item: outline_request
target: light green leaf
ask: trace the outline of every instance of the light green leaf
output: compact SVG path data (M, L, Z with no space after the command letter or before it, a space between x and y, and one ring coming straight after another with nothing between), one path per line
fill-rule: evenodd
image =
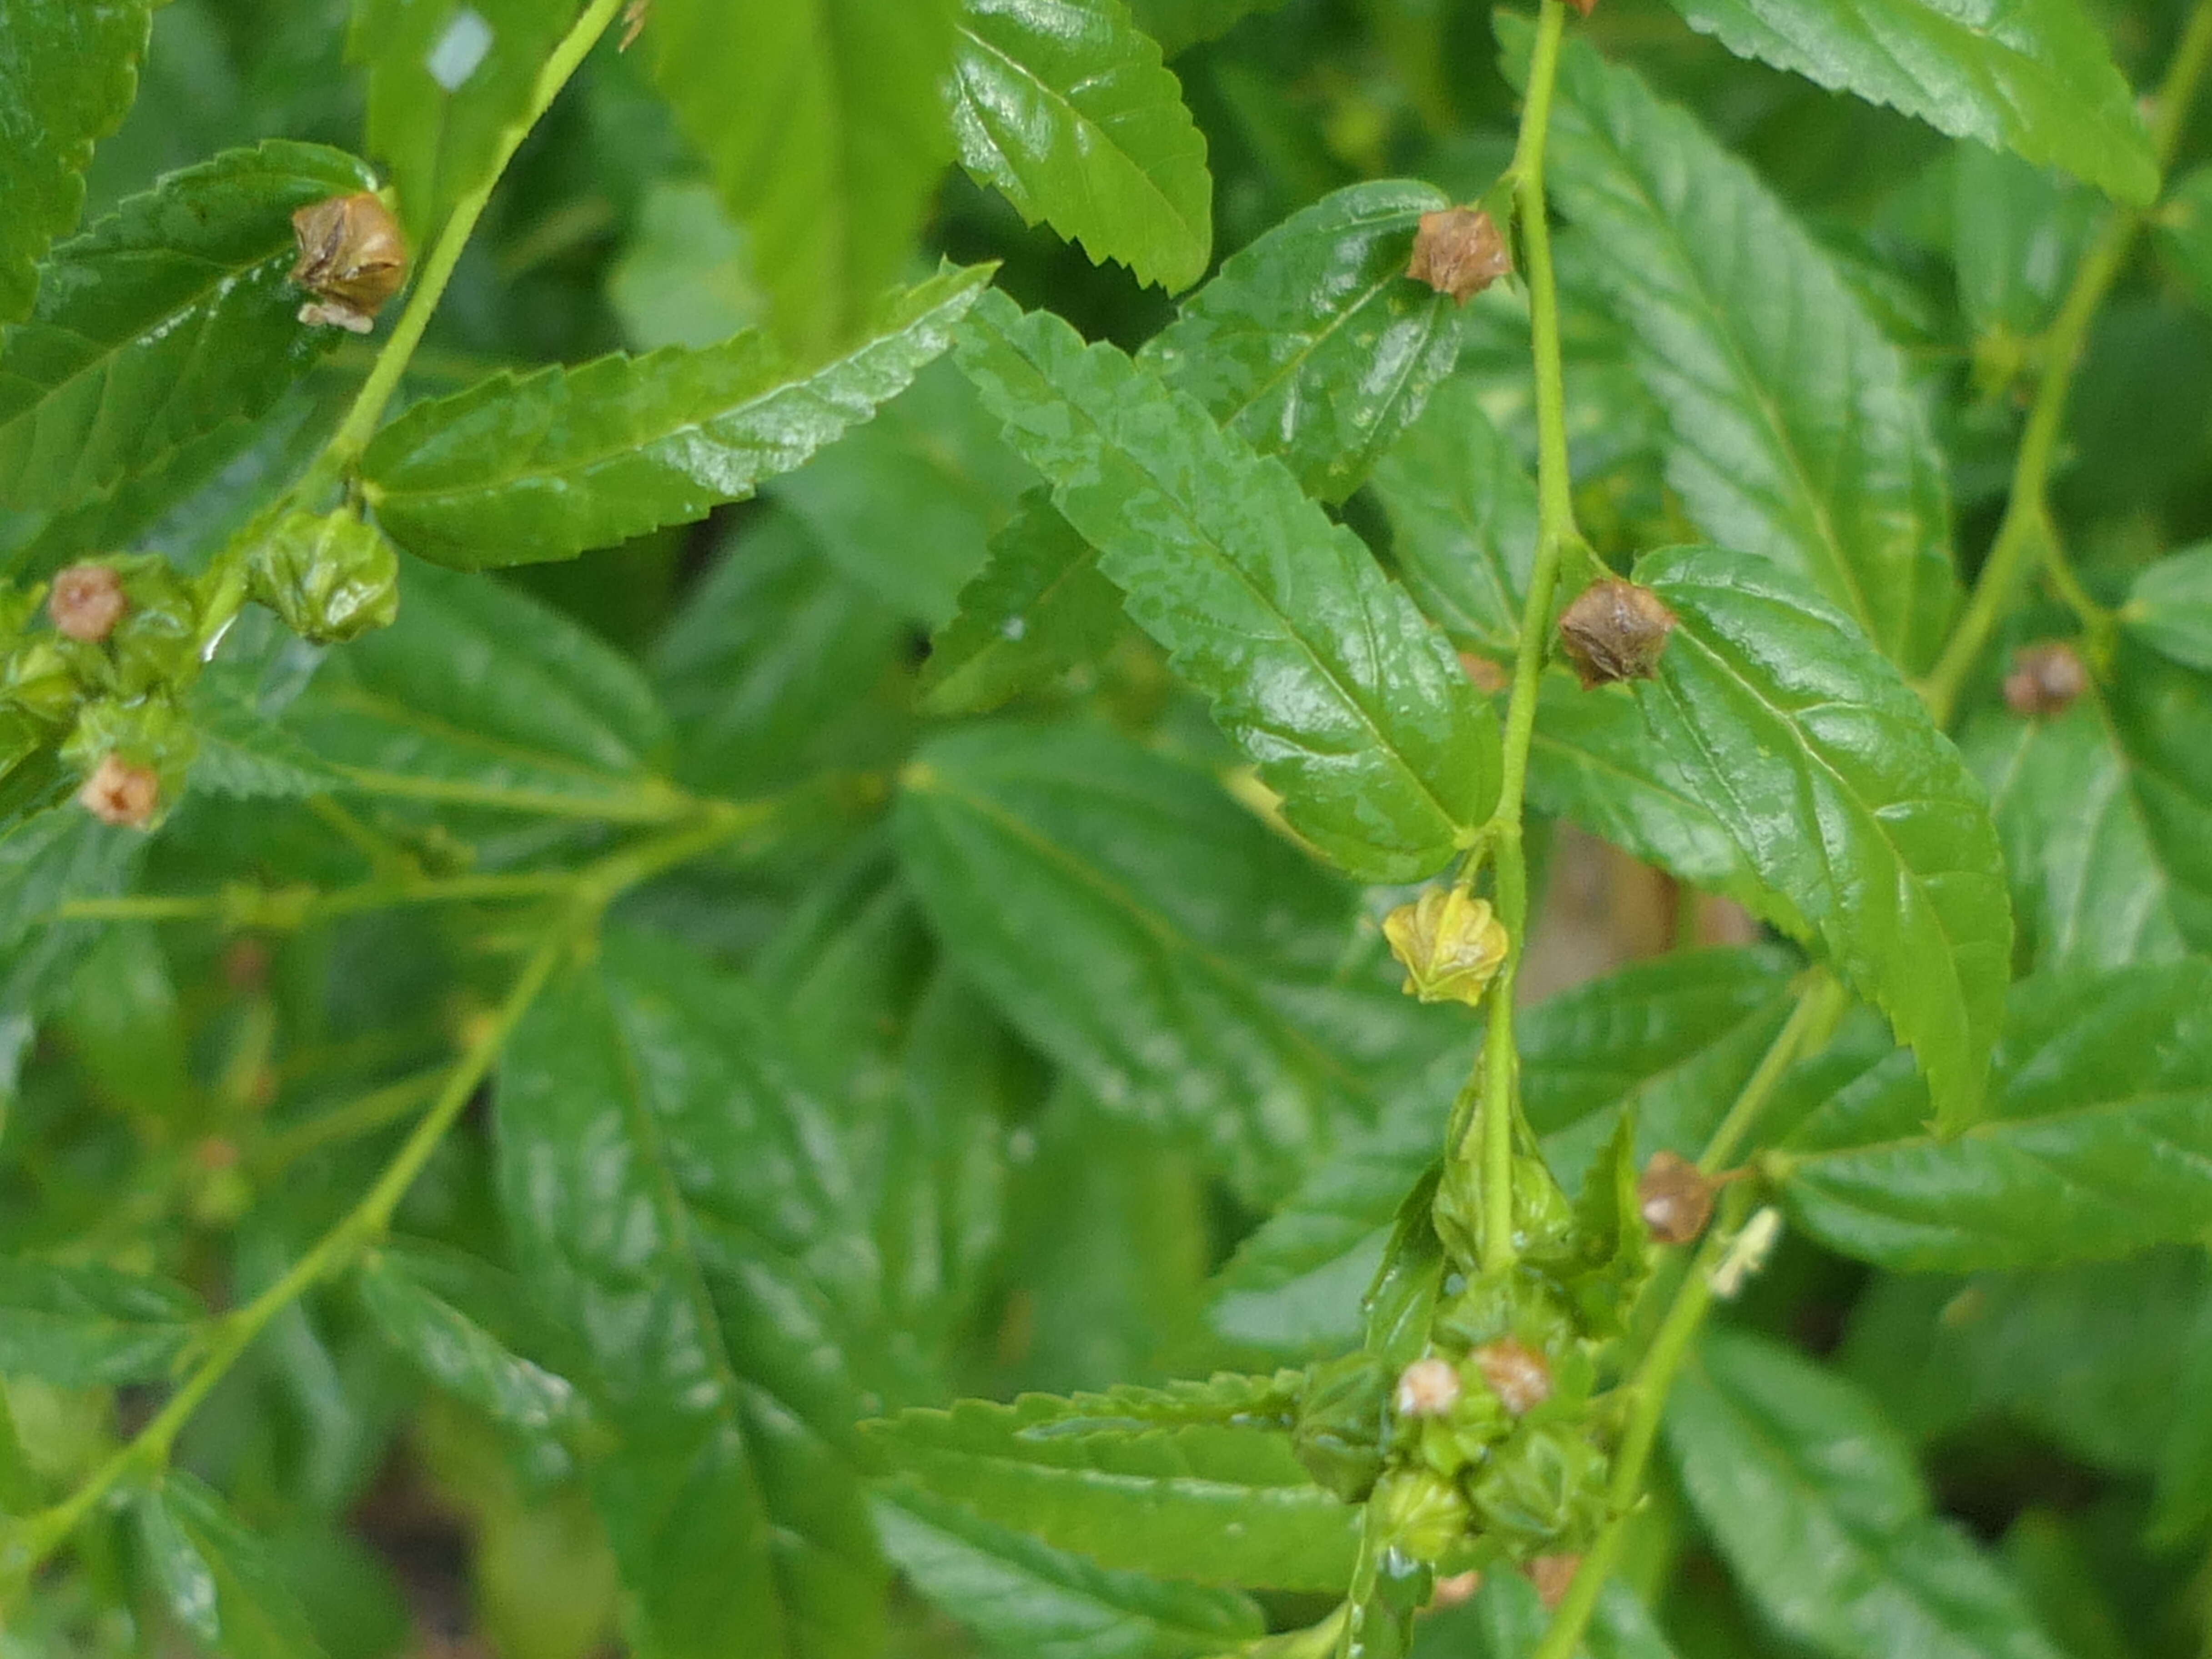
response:
M37 265L53 239L75 228L84 205L83 174L95 143L118 126L137 94L138 68L149 36L153 0L11 0L0 19L0 177L7 179L5 212L0 214L0 322L12 322L29 313L40 281Z
M138 1535L148 1568L174 1620L201 1650L217 1659L320 1659L323 1653L305 1613L283 1579L265 1544L239 1522L214 1492L189 1474L172 1471L137 1499Z
M939 88L953 61L955 0L657 0L642 41L655 79L684 133L707 161L726 205L748 232L756 273L774 300L779 331L811 353L831 348L858 327L878 291L899 272L951 148Z
M962 0L953 71L945 92L962 162L978 180L998 188L1030 223L1043 221L1084 247L1096 263L1119 259L1141 281L1178 291L1202 276L1211 258L1212 192L1205 139L1182 103L1180 82L1163 66L1159 46L1137 27L1122 0Z
M969 1627L1005 1659L1193 1659L1231 1651L1265 1632L1261 1612L1248 1598L1231 1591L1203 1589L1106 1569L980 1518L911 1482L889 1486L877 1498L874 1512L886 1553L924 1597Z
M1261 776L1284 796L1285 820L1328 855L1366 879L1410 880L1435 872L1470 837L1496 798L1497 732L1443 635L1427 623L1349 530L1332 525L1278 465L1260 458L1188 397L1170 392L1109 345L1085 347L1064 322L991 295L975 312L960 356L988 404L1008 422L1008 440L1048 477L1060 510L1099 550L1100 568L1127 593L1130 616L1169 649L1177 671L1214 700L1217 722L1258 762Z
M1172 56L1197 43L1219 37L1251 13L1268 11L1281 4L1283 0L1130 0L1137 22Z
M1967 1271L2106 1259L2201 1237L2212 1197L2212 962L2191 958L2102 974L2039 975L2014 988L1995 1065L1990 1118L1948 1142L1929 1136L1926 1085L1899 1053L1828 1078L1824 1103L1788 1142L1779 1164L1795 1220L1836 1249L1894 1269Z
M1638 696L1654 735L1699 802L1720 819L1752 867L1809 921L1840 975L1885 1012L1930 1077L1938 1122L1956 1130L1977 1116L2009 973L2012 927L1997 838L1983 792L1914 692L1843 616L1807 596L1763 560L1688 547L1647 555L1636 573L1677 616L1653 682L1638 682Z
M66 990L77 963L101 935L101 924L90 922L53 923L52 917L67 901L112 896L125 889L143 854L147 840L141 832L101 825L73 801L33 812L0 830L0 1018L43 1013Z
M1456 362L1462 333L1454 301L1405 274L1420 215L1449 206L1449 198L1431 185L1383 179L1340 190L1267 232L1227 261L1215 278L1183 306L1176 321L1146 344L1138 359L1175 389L1199 399L1223 425L1264 454L1279 455L1309 493L1332 502L1350 495Z
M271 140L171 175L53 252L32 319L9 331L0 352L0 502L27 509L80 503L240 416L259 415L328 347L337 330L304 326L295 317L303 295L288 276L297 253L289 216L297 207L370 185L359 161L323 147Z
M1923 669L1939 647L1957 599L1942 459L1902 353L1884 337L1828 257L1762 183L1682 111L1659 100L1632 70L1607 65L1589 47L1572 42L1564 58L1552 159L1558 200L1575 222L1580 246L1632 333L1638 368L1671 423L1667 477L1710 540L1782 564L1847 612L1882 650L1909 670Z
M1952 136L2014 150L2034 163L2061 167L2132 205L2148 205L2157 191L2158 167L2131 89L2114 63L2097 17L2077 0L1972 0L1963 4L1933 4L1930 0L1853 0L1832 6L1813 0L1674 0L1676 9L1698 31L1716 36L1732 52L1802 74L1823 86L1896 108Z
M1293 1453L1287 1432L1239 1425L1066 1433L1036 1432L1061 1416L1061 1402L1048 1396L1024 1395L1011 1406L965 1400L947 1411L916 1410L863 1426L873 1453L932 1492L979 1516L1037 1536L1050 1546L1089 1556L1104 1567L1215 1584L1340 1592L1350 1581L1360 1513L1313 1482Z
M703 181L661 179L649 185L636 210L636 228L607 276L606 295L633 349L647 350L670 345L705 349L766 321L767 300L755 283L745 235L725 214L713 186Z
M1978 335L2002 334L2024 343L2048 326L2079 262L2109 210L2097 196L2062 176L2035 167L2016 156L1975 145L1962 145L1951 156L1954 185L1952 250L1960 296L1968 320Z
M1529 1578L1519 1571L1486 1572L1476 1596L1458 1607L1432 1612L1419 1621L1411 1659L1531 1659L1552 1619ZM1674 1652L1632 1591L1616 1579L1603 1589L1578 1655L1591 1659L1674 1659Z
M458 198L485 182L507 128L526 118L538 72L573 20L570 9L540 0L356 0L348 56L368 67L368 151L390 170L406 233L417 249L428 246Z
M0 1261L0 1375L34 1378L62 1388L90 1388L147 1381L159 1378L205 1325L205 1309L190 1291L167 1281L128 1274L91 1264L73 1265L16 1260Z
M842 357L795 371L765 335L752 331L700 352L672 346L639 358L615 355L572 370L554 366L520 377L503 373L453 397L416 405L379 434L362 459L363 491L386 531L408 550L454 568L474 569L564 558L667 525L696 521L720 503L748 499L764 479L794 468L899 392L950 343L951 329L988 280L987 270L949 270L902 295L877 318L874 331Z
M2168 264L2179 273L2200 307L2212 307L2212 164L2193 167L2171 187L2155 217L2154 243Z
M2175 661L2212 673L2212 544L2179 551L2149 565L2137 574L2119 617L2130 632Z
M876 1277L830 1121L797 1082L746 988L659 934L607 936L596 963L574 968L547 990L514 1036L498 1077L497 1146L502 1202L523 1276L550 1313L576 1332L618 1448L594 1469L592 1492L639 1613L641 1645L672 1658L726 1655L734 1629L765 1659L835 1659L878 1640L884 1577L849 1452L860 1398L846 1345L872 1303Z
M1677 1384L1666 1418L1668 1442L1691 1504L1731 1568L1739 1587L1782 1631L1833 1659L1883 1659L1906 1652L1929 1659L2059 1659L2014 1585L1955 1524L1937 1519L1909 1454L1872 1404L1841 1379L1768 1339L1740 1333L1713 1332Z

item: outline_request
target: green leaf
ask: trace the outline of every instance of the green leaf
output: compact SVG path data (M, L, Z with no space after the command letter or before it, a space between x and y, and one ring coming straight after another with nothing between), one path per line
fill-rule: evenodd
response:
M1202 276L1211 257L1213 183L1206 167L1206 142L1182 103L1181 84L1163 65L1159 46L1137 27L1122 0L962 0L954 67L945 92L961 161L974 177L1003 192L1029 223L1042 221L1084 247L1096 263L1119 259L1141 281L1179 291Z
M1455 1607L1434 1611L1421 1620L1411 1659L1531 1659L1552 1619L1530 1580L1520 1571L1501 1571L1485 1573L1476 1596ZM1604 1587L1578 1654L1591 1659L1674 1659L1674 1652L1632 1591L1616 1579Z
M1028 496L1018 517L992 540L989 561L961 592L957 616L935 635L920 682L922 708L939 716L987 712L1108 650L1124 627L1121 593L1099 569L1096 550L1052 505L1047 491Z
M125 1273L92 1264L70 1266L21 1260L0 1261L0 1375L28 1377L64 1388L88 1388L148 1381L161 1377L205 1324L205 1310L191 1291L167 1281Z
M146 848L140 832L102 825L71 802L37 811L0 831L0 1018L43 1013L66 989L77 963L99 939L102 924L89 922L54 923L51 918L70 900L113 896L125 889Z
M2194 958L2095 975L2039 975L2014 988L1992 1078L1990 1117L1950 1141L1926 1133L1927 1088L1899 1053L1832 1082L1825 1102L1793 1137L1781 1159L1793 1216L1806 1229L1842 1252L1897 1269L1968 1271L2104 1259L2201 1236L2212 1191L2212 962Z
M765 334L750 331L704 351L672 347L639 357L614 355L572 370L555 366L520 376L503 372L456 396L416 405L379 433L362 458L363 490L385 531L411 552L458 569L477 569L565 558L668 525L696 521L718 504L750 498L763 479L792 470L907 386L920 368L946 349L953 326L988 280L986 270L949 270L900 296L878 316L872 333L838 358L795 371Z
M1765 882L1784 895L1815 930L1838 973L1885 1012L1929 1075L1938 1122L1955 1130L1976 1117L2008 976L2012 929L1996 835L1982 791L1915 693L1842 615L1796 592L1790 580L1760 559L1691 547L1647 555L1636 573L1678 617L1652 682L1638 682L1638 696L1656 738Z
M1936 1518L1909 1454L1873 1406L1843 1380L1765 1338L1715 1331L1678 1382L1666 1417L1667 1438L1689 1501L1731 1568L1739 1587L1779 1629L1834 1659L1865 1659L1905 1652L1936 1659L2059 1659L2012 1583L1955 1524Z
M1393 528L1392 552L1398 572L1424 611L1446 630L1455 645L1503 664L1511 661L1517 647L1518 623L1537 539L1537 502L1534 484L1482 409L1480 389L1469 379L1447 380L1426 409L1376 465L1372 483Z
M384 1247L366 1259L355 1274L361 1302L382 1335L432 1382L505 1426L532 1435L570 1431L586 1420L588 1410L573 1382L550 1368L567 1343L531 1319L522 1283L486 1262L452 1251L411 1245Z
M2169 556L2145 568L2136 575L2120 618L2130 632L2176 661L2212 673L2212 544L2205 544Z
M1036 1535L1051 1547L1086 1554L1104 1567L1209 1583L1340 1593L1351 1578L1360 1513L1311 1481L1283 1431L1238 1426L1197 1426L1168 1430L1040 1432L1063 1415L1060 1401L1025 1395L1011 1405L964 1400L947 1411L915 1410L863 1426L872 1451L930 1491L984 1519Z
M1950 157L1954 179L1952 249L1961 302L1978 336L2002 335L2026 342L2050 325L2081 257L2104 220L2106 206L2096 195L2064 178L2008 155L1975 145L1963 145Z
M1376 1001L1402 1030L1420 1013L1379 980L1340 978L1356 914L1355 896L1234 802L1209 778L1094 726L981 727L942 737L925 748L906 775L896 820L903 864L950 954L1033 1043L1066 1069L1104 1109L1208 1139L1246 1185L1276 1186L1340 1124L1369 1115L1370 1079L1329 1029Z
M1008 422L1008 440L1048 477L1060 510L1100 551L1099 568L1127 594L1130 616L1169 649L1177 671L1214 701L1217 722L1256 760L1294 829L1353 873L1370 879L1411 880L1435 872L1469 839L1496 798L1497 732L1444 640L1381 571L1360 541L1299 494L1288 474L1220 428L1196 402L1165 389L1109 345L1085 347L1064 322L991 295L974 313L960 357L989 406Z
M173 1617L202 1650L219 1659L320 1659L324 1650L264 1543L240 1523L212 1491L190 1474L173 1471L137 1500L138 1535L147 1566Z
M17 320L30 313L41 276L36 267L52 240L76 228L85 201L82 175L91 161L94 143L120 125L136 94L139 64L148 46L153 0L12 0L0 21L0 108L10 112L0 132L0 176L8 179L5 214L0 216L0 323Z
M2114 64L2098 21L2078 0L1972 0L1966 4L1941 5L1924 0L1857 0L1834 7L1809 0L1674 0L1676 9L1698 31L1716 36L1731 51L1803 75L1825 87L1897 108L1952 136L2014 150L2034 163L2061 167L2132 205L2146 205L2156 193L2159 169L2131 89Z
M781 332L812 351L831 347L859 324L878 290L899 271L951 148L939 87L953 60L955 0L914 0L894 5L858 0L658 0L645 33L652 71L681 129L707 161L726 205L748 232L756 271L773 298Z
M2168 264L2176 270L2200 307L2212 302L2212 165L2201 165L2191 169L2172 185L2154 221L2156 246Z
M1341 189L1262 234L1225 263L1220 271L1139 355L1172 388L1197 398L1227 428L1263 453L1279 456L1309 493L1332 502L1349 495L1413 420L1457 360L1462 338L1457 308L1450 298L1405 276L1420 215L1450 205L1442 191L1418 182L1382 179Z
M54 252L32 319L8 332L0 357L0 502L29 509L72 506L165 460L170 451L204 436L234 416L259 415L328 347L336 331L303 326L295 317L302 294L289 279L297 253L289 215L298 207L371 184L359 161L319 146L271 140L171 175Z
M1248 15L1269 10L1282 3L1282 0L1130 0L1137 22L1172 57L1190 46L1221 36Z
M596 963L574 969L548 989L515 1033L498 1076L497 1143L502 1201L523 1274L550 1312L576 1332L586 1352L590 1387L621 1443L593 1472L592 1494L639 1612L641 1646L672 1657L726 1654L733 1629L763 1656L833 1659L878 1640L884 1573L849 1453L860 1395L846 1350L850 1329L872 1301L875 1273L829 1121L778 1056L771 1029L742 985L687 953L665 934L607 936Z
M1825 594L1908 671L1924 668L1940 645L1956 601L1942 459L1902 353L1885 338L1828 258L1761 182L1682 111L1657 99L1632 71L1607 65L1585 46L1572 42L1563 58L1552 162L1558 200L1575 222L1580 246L1633 335L1637 367L1671 423L1667 479L1712 542L1776 562Z
M1110 1571L980 1518L911 1483L899 1481L879 1494L873 1511L887 1555L921 1594L1009 1659L1187 1659L1225 1653L1262 1634L1266 1626L1257 1607L1237 1592L1170 1583L1134 1573Z
M507 128L526 118L536 79L544 62L573 20L568 9L536 0L356 0L348 56L368 67L367 149L390 170L405 230L416 247L427 247L458 198L485 182Z

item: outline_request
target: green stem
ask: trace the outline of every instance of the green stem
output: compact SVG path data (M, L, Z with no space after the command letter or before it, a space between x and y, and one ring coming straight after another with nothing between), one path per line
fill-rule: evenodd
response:
M325 1146L368 1133L397 1122L422 1108L434 1095L444 1073L443 1068L398 1080L268 1136L248 1154L247 1161L256 1178L266 1182L307 1155Z
M2044 342L2043 370L2015 460L2008 507L1968 603L1922 691L1939 725L1949 722L1967 680L2021 585L2042 562L2095 641L2110 626L2109 614L2090 599L2060 556L2051 524L2048 488L2071 386L2095 317L2125 266L2137 236L2149 220L2148 210L2125 210L2116 214L2086 256ZM2155 99L2152 123L2152 145L2161 172L2170 165L2186 117L2212 58L2212 0L2198 0Z
M373 795L611 823L662 823L697 811L698 801L660 779L648 779L629 794L569 794L556 791L501 787L465 779L443 779L343 766L336 768L355 788Z
M524 899L555 895L572 890L581 878L574 870L478 874L444 878L396 879L325 891L303 887L268 889L238 886L207 895L142 896L69 901L52 914L50 921L219 920L230 930L283 930L375 910L416 905Z
M1479 1125L1483 1198L1482 1270L1489 1274L1509 1269L1517 1255L1512 1222L1512 1120L1517 1061L1513 1007L1518 967L1525 951L1529 907L1522 820L1528 762L1555 590L1565 550L1580 539L1574 520L1567 443L1559 306L1549 234L1544 173L1547 132L1565 26L1565 0L1543 0L1512 168L1516 215L1526 261L1539 442L1539 528L1504 726L1498 802L1480 837L1493 856L1498 915L1508 937L1508 954L1490 994L1490 1026L1482 1053Z
M1711 1176L1725 1168L1749 1133L1787 1069L1806 1047L1812 1034L1828 1027L1842 1007L1844 994L1839 982L1823 969L1810 976L1790 1016L1711 1139L1698 1164L1699 1172Z

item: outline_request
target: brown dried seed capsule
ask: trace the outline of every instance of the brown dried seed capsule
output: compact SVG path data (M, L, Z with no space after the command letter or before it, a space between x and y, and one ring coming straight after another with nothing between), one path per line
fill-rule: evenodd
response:
M1462 1386L1456 1369L1444 1358L1431 1356L1413 1361L1402 1372L1394 1391L1393 1404L1401 1417L1441 1417L1449 1413L1461 1396Z
M1457 658L1468 679L1480 690L1487 694L1504 692L1510 684L1510 673L1503 665L1491 659L1469 652L1460 652Z
M1470 1355L1481 1375L1510 1414L1520 1416L1550 1397L1552 1382L1548 1366L1541 1355L1522 1342L1508 1337L1475 1348Z
M376 194L362 191L317 202L296 210L292 218L300 256L291 273L292 279L314 294L318 300L301 307L300 320L311 325L332 325L365 334L371 326L377 310L404 285L408 261L404 238L395 220Z
M1711 1218L1717 1184L1700 1173L1696 1166L1668 1151L1656 1152L1638 1180L1637 1193L1639 1211L1655 1241L1668 1244L1685 1243L1700 1236Z
M58 631L80 641L94 642L106 639L127 609L127 601L119 576L112 568L87 562L67 567L56 576L48 601L49 614Z
M1614 577L1592 583L1560 616L1559 629L1565 654L1577 671L1584 688L1632 678L1652 677L1676 617L1650 590Z
M106 824L143 829L152 821L159 803L159 777L151 769L129 764L111 753L101 761L81 788L76 799L89 811Z
M1439 1611L1461 1605L1470 1600L1480 1589L1483 1579L1479 1571L1469 1571L1438 1579L1434 1583L1429 1611Z
M1486 212L1468 207L1456 207L1422 214L1407 275L1463 303L1510 270L1510 258L1498 227Z
M2026 646L2014 653L2014 672L2004 679L2003 694L2008 708L2023 717L2062 714L2087 689L2087 673L2073 645L2061 640Z
M1564 1598L1581 1564L1582 1557L1577 1554L1552 1554L1535 1558L1528 1564L1527 1573L1536 1590L1542 1606L1548 1611L1555 1611Z

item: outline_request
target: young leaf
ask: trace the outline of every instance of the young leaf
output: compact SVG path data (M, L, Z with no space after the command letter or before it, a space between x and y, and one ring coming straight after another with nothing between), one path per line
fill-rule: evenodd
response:
M1651 682L1638 682L1638 696L1653 733L1701 803L1720 819L1762 880L1785 896L1812 926L1843 977L1882 1009L1929 1073L1939 1124L1955 1130L1976 1117L2008 976L2012 929L1997 838L1981 790L1915 694L1843 616L1805 595L1761 559L1688 547L1647 555L1636 574L1678 617Z
M872 1291L875 1267L850 1214L849 1183L830 1125L778 1058L770 1030L742 986L659 934L608 936L596 963L574 969L544 995L514 1035L499 1074L496 1135L502 1200L523 1274L546 1308L576 1332L619 1448L595 1470L592 1491L651 1650L678 1658L726 1653L731 1631L746 1631L749 1650L777 1659L828 1659L878 1640L883 1575L849 1451L860 1395L844 1347Z
M571 370L554 366L520 377L503 373L453 397L416 405L379 433L362 459L363 491L386 531L412 552L459 569L477 569L568 557L666 526L700 520L716 504L750 498L763 480L795 467L896 394L950 343L951 329L988 281L987 270L949 270L904 294L878 314L872 332L839 357L794 372L766 335L750 331L703 351L671 346L642 357L610 356Z
M1381 571L1356 535L1328 522L1279 466L1260 458L1187 396L1170 392L1109 345L1085 347L1064 322L990 295L975 312L960 358L988 404L1009 423L1009 439L1054 484L1055 505L1099 550L1100 568L1127 593L1130 616L1169 649L1177 671L1214 700L1218 723L1259 763L1261 777L1284 795L1286 821L1346 869L1370 880L1412 880L1435 872L1471 836L1496 798L1497 732L1446 642Z
M1167 1583L1135 1573L1109 1570L978 1517L909 1481L890 1484L877 1498L873 1511L887 1555L921 1593L1009 1659L1194 1659L1229 1652L1265 1632L1260 1609L1237 1592Z
M1993 1073L1990 1117L1953 1140L1939 1141L1926 1133L1927 1088L1900 1053L1828 1081L1825 1102L1790 1140L1779 1161L1794 1218L1844 1254L1904 1271L1966 1271L2105 1259L2200 1236L2212 1188L2212 963L2196 957L2103 974L2039 975L2014 988Z
M1213 184L1206 167L1206 142L1183 105L1180 83L1163 65L1159 46L1137 27L1122 0L962 0L953 70L945 92L962 163L976 179L1001 191L1029 222L1045 221L1099 262L1117 258L1142 282L1179 291L1201 276L1211 257Z
M1838 1377L1766 1338L1715 1331L1678 1383L1666 1418L1668 1440L1689 1501L1732 1569L1740 1589L1787 1634L1836 1659L1911 1652L1934 1659L2060 1659L2009 1581L1954 1523L1937 1519L1908 1452L1869 1401Z
M567 8L535 0L356 0L348 55L368 68L367 149L390 170L408 237L417 248L428 246L458 197L483 183L507 127L526 117L534 83L543 64L573 19Z
M82 175L91 161L94 144L119 125L137 92L138 70L149 35L153 0L14 0L0 15L0 106L12 112L0 130L0 177L8 180L6 210L0 216L0 323L13 322L29 313L40 280L37 264L53 239L76 227L85 199Z
M1036 1431L1062 1416L1060 1401L1025 1395L1011 1406L964 1400L947 1411L916 1410L863 1426L874 1454L935 1494L986 1520L1035 1534L1054 1547L1083 1553L1106 1567L1200 1583L1340 1593L1350 1579L1358 1534L1358 1511L1311 1481L1284 1432L1241 1425L1059 1434Z
M146 1565L173 1617L199 1648L215 1659L322 1659L323 1651L306 1616L261 1539L241 1525L211 1490L189 1474L172 1471L137 1499L138 1532Z
M0 1375L33 1378L63 1388L84 1389L159 1378L204 1326L206 1312L196 1297L179 1285L90 1264L70 1266L32 1261L0 1261Z
M368 188L372 181L359 161L319 146L271 140L168 176L54 252L32 318L8 333L0 356L0 502L29 509L72 506L163 461L171 450L208 434L233 416L259 415L328 347L337 331L306 326L295 318L303 293L289 280L296 252L290 213L319 199Z
M812 353L835 346L857 326L879 289L896 274L939 172L952 154L939 91L953 60L955 0L656 0L644 34L653 74L685 135L707 161L726 204L748 231L755 270L774 299L780 332Z
M1823 86L1894 107L1953 136L2017 152L2033 162L2063 167L2127 203L2147 205L2157 191L2158 168L2130 88L2113 61L2097 18L2077 0L2031 0L2014 4L1930 5L1924 0L1856 0L1840 7L1808 0L1673 0L1692 27L1718 38L1732 52L1802 74Z
M1577 42L1564 55L1553 155L1558 200L1576 222L1580 245L1634 336L1637 366L1671 423L1667 477L1711 541L1783 564L1850 615L1880 647L1908 670L1923 669L1940 645L1956 600L1942 459L1902 354L1885 338L1825 253L1747 167L1721 148L1687 113L1659 100L1632 70L1609 65Z
M2119 617L2131 633L2177 662L2212 673L2212 544L2171 555L2143 568L2136 578Z
M1457 360L1461 337L1457 307L1449 296L1405 276L1420 215L1450 205L1433 185L1383 179L1340 190L1262 234L1226 262L1214 279L1183 306L1176 321L1146 344L1138 360L1176 390L1196 398L1225 427L1263 453L1280 456L1307 492L1331 502L1348 497L1415 416Z

